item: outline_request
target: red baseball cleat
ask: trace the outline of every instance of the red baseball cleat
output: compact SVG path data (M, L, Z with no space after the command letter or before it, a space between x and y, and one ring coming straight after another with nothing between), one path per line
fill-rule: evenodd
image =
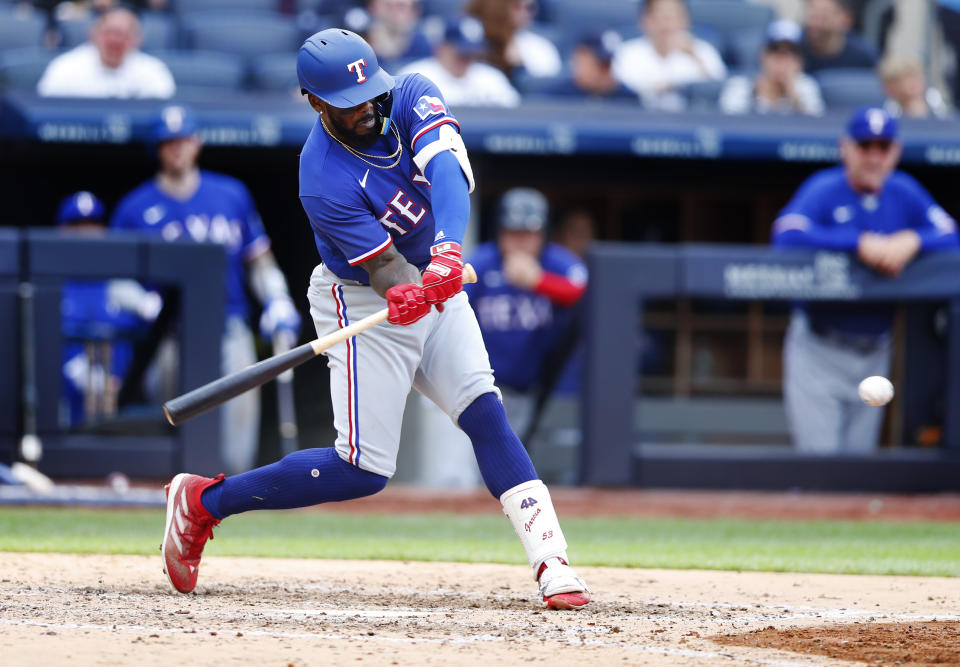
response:
M176 475L166 487L167 503L165 534L161 548L165 572L172 587L182 593L190 593L196 586L201 555L206 541L213 538L213 528L221 522L212 516L201 503L201 494L207 488L222 481L225 477L222 473L213 478L190 474L183 473Z
M576 575L573 569L560 557L547 558L538 570L539 593L548 609L568 610L581 608L588 604L591 600L589 591L584 581Z

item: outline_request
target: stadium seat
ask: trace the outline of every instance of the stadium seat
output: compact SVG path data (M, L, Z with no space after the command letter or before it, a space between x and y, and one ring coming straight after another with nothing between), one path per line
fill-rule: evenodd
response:
M728 66L744 68L754 66L758 60L758 53L766 27L775 17L775 12L771 7L752 3L745 0L691 0L689 4L691 20L695 32L698 27L709 26L715 31L716 39L708 40L718 49ZM760 35L760 43L756 41L756 35Z
M761 51L764 47L766 39L766 28L746 28L735 31L729 36L723 56L729 67L740 69L754 70L759 68Z
M36 89L36 85L49 63L57 54L48 52L39 47L12 49L0 51L0 89L21 90L32 91Z
M692 111L716 111L718 108L718 103L721 92L725 82L721 81L703 81L689 84L684 87L683 91L688 103L688 109Z
M775 12L770 6L752 3L745 0L689 0L689 10L692 24L704 24L712 26L725 35L730 35L736 31L748 28L765 28L774 18Z
M244 60L232 54L201 51L167 51L154 54L165 62L171 71L177 86L177 93L195 88L210 88L236 90L243 88L246 72Z
M446 18L450 18L455 17L461 14L468 0L422 0L422 16L438 16Z
M290 53L268 54L255 58L251 64L251 84L256 90L282 92L293 90L298 86L298 81L296 69L296 54Z
M172 49L179 46L178 27L173 16L162 12L144 12L141 16L141 20L143 32L143 39L142 50L151 52Z
M190 14L184 21L185 30L190 48L199 50L216 51L250 58L269 53L296 53L302 42L302 35L294 20L277 14L249 14L217 12Z
M41 12L28 9L24 10L18 7L6 7L0 6L0 49L13 49L42 46L43 36L47 20Z
M580 0L555 0L550 9L550 15L553 23L573 43L582 36L610 29L632 36L637 32L638 11L636 3L625 0L594 0L587 2Z
M278 13L279 0L188 0L177 4L177 11L182 16L188 16L198 12L207 12L211 11L220 12L227 11L233 13L246 13L250 12L265 13Z
M822 70L814 74L820 86L825 105L829 109L846 109L866 105L878 105L882 104L886 96L881 82L875 72L869 68L837 68Z
M534 98L556 98L555 90L569 79L569 72L564 72L555 76L548 76L534 77L522 71L514 77L514 85L517 90L525 99Z
M90 28L93 24L94 20L91 16L90 18L81 18L66 20L61 20L56 23L61 36L60 48L69 49L76 47L87 40Z
M716 49L719 54L723 57L725 52L727 42L726 37L720 30L709 24L692 24L690 31L695 37L708 43Z

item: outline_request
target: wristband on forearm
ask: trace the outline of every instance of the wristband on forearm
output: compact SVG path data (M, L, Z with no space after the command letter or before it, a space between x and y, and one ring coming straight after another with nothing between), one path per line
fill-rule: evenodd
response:
M559 274L543 271L534 291L547 297L557 305L566 307L574 305L582 296L586 290L586 286L574 282Z

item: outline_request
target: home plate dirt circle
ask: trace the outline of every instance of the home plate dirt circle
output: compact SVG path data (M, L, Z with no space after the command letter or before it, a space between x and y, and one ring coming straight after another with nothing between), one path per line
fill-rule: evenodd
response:
M204 562L199 588L191 596L171 593L157 557L0 553L0 654L8 665L71 665L276 664L476 665L478 658L493 666L555 661L559 656L578 665L661 665L955 664L960 663L960 620L954 604L960 597L959 579L597 568L579 568L593 589L594 602L579 612L548 612L538 605L528 567L484 564L231 558L210 557Z

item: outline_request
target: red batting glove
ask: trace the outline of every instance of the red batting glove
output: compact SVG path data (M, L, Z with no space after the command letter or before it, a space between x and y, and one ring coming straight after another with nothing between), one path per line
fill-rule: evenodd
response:
M432 260L423 273L423 292L429 304L440 304L462 290L462 277L463 265L461 244L449 241L437 244L431 247ZM438 305L438 309L443 309Z
M396 285L388 289L385 294L388 305L388 321L392 324L405 326L417 322L430 312L430 305L426 300L423 289L420 285L406 283Z

